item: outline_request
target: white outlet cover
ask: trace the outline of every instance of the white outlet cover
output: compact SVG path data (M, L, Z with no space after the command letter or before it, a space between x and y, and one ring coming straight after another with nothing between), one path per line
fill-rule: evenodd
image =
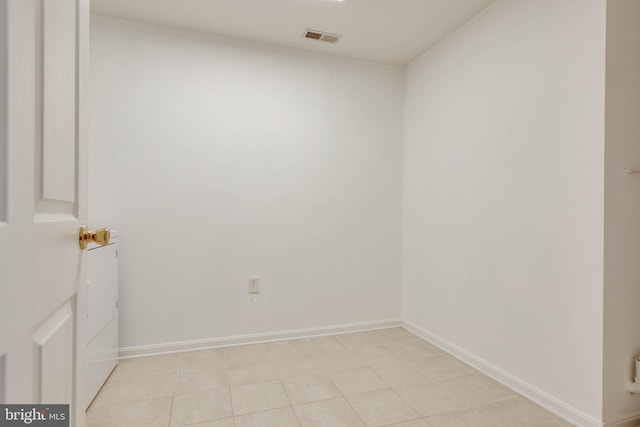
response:
M258 276L250 276L248 280L248 290L249 294L259 294L260 292L260 277Z

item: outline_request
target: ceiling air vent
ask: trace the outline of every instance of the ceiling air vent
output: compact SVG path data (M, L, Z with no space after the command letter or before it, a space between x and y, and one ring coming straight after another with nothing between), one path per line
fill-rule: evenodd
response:
M332 34L320 31L306 29L303 35L304 38L316 40L323 41L331 43L335 43L339 41L341 37L340 35Z

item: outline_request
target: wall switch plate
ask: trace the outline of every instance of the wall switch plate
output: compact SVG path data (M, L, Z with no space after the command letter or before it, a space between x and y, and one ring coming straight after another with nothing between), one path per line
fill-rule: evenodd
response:
M260 292L260 277L256 276L251 276L253 277L249 277L248 284L248 293L251 294L259 294Z

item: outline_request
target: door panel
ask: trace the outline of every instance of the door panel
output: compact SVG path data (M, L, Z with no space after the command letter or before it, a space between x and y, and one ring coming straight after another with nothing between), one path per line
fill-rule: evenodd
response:
M6 220L6 212L5 210L6 198L6 122L7 104L4 102L0 102L0 227ZM6 42L6 37L0 37L0 76L6 76L7 69L6 64L7 59ZM7 9L5 0L0 0L0 35L7 34ZM6 99L7 93L6 88L7 78L0 78L0 100Z
M3 296L0 300L0 353L5 355L4 400L8 403L30 402L32 398L32 346L29 308L29 297L33 282L30 276L32 255L28 241L32 233L29 229L33 219L33 170L35 67L33 51L35 40L33 17L35 12L34 5L28 1L0 0L2 4L4 26L0 41L5 44L4 74L0 76L6 89L6 97L0 100L4 105L5 116L4 127L0 133L4 137L5 157L4 162L5 190L5 224L0 225L0 282L3 288Z
M73 203L75 200L76 90L76 0L58 0L54 2L40 0L42 37L40 41L42 45L40 49L42 66L39 70L42 74L42 85L41 90L42 106L42 199L47 200L54 200Z
M89 13L89 0L0 0L0 45L0 72L0 95L0 136L0 211L5 224L0 224L0 283L2 287L0 302L0 374L0 401L7 403L70 403L71 426L84 426L84 386L86 331L86 252L81 251L78 244L79 218L86 220L86 125Z
M71 301L67 301L64 305L45 321L34 333L35 357L35 380L34 384L35 394L34 400L39 403L48 404L59 404L71 402L73 390L74 329L74 315Z

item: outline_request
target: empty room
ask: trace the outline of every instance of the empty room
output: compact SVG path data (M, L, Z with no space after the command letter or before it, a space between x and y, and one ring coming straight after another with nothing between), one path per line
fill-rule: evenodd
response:
M639 427L640 417L640 0L0 0L0 425L268 427L433 427L532 426Z

